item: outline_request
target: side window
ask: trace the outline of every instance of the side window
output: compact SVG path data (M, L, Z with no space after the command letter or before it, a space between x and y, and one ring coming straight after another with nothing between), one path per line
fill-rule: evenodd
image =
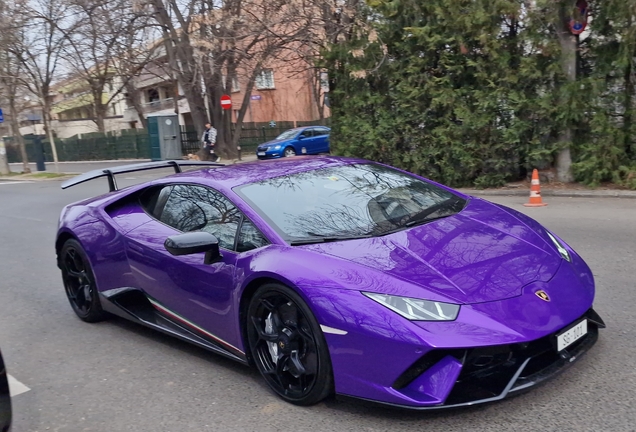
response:
M261 233L253 224L252 222L245 218L242 224L237 246L237 252L243 252L258 248L270 244L267 240Z
M152 216L159 219L164 206L170 193L172 186L155 186L145 190L140 196L139 201L140 205Z
M314 130L310 128L311 129L305 129L302 133L305 137L309 138L314 136Z
M234 244L241 215L240 211L226 198L218 192L201 186L185 185L175 185L172 189L161 214L159 220L183 232L198 231L209 232L217 237L220 247L230 250L234 250Z
M316 135L319 136L329 135L330 130L326 128L319 128L317 129L316 130Z

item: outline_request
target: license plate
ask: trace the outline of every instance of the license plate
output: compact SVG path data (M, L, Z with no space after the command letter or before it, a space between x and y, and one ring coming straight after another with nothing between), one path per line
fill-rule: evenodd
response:
M587 320L583 320L567 330L557 336L557 349L559 352L566 348L587 334Z
M257 155L260 156L264 156L267 154L264 152L258 152Z

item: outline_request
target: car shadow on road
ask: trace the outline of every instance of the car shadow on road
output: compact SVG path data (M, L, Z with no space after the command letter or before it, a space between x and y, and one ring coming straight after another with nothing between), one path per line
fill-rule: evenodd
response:
M433 420L442 418L470 416L482 412L495 405L505 405L508 401L524 396L520 395L492 403L464 407L433 410L416 410L387 405L339 395L330 397L313 408L321 408L347 415L370 417L382 419L405 421L412 421ZM219 367L233 373L245 380L249 380L255 391L261 391L274 397L274 395L260 375L256 368L248 366L184 341L117 316L110 316L106 323L117 327L127 332L132 332L139 336L204 361L214 367ZM296 407L302 409L313 409L310 407Z

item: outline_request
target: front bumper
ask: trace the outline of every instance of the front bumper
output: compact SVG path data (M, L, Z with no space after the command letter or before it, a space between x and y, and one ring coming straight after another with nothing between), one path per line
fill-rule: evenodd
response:
M271 159L284 157L283 156L284 149L276 150L261 150L257 149L256 154L258 159Z
M375 403L418 410L425 410L462 407L492 402L523 392L555 376L569 367L591 348L598 339L598 330L605 327L603 320L593 309L589 309L586 313L574 322L584 319L588 319L588 333L560 353L556 349L556 336L561 330L536 340L520 343L463 349L432 349L405 370L392 385L392 391L413 400L422 400L423 396L433 399L437 398L443 402L414 406L366 399ZM357 399L365 399L358 396L351 396Z

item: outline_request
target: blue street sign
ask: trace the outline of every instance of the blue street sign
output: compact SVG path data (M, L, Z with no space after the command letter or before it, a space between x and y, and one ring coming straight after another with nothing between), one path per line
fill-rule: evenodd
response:
M4 120L2 109L0 109L0 122L1 124Z

